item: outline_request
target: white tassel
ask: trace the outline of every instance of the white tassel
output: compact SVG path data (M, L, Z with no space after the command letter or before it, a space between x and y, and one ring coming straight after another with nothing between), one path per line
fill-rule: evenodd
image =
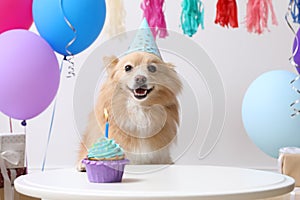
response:
M105 33L110 37L117 35L126 31L125 24L126 11L125 11L124 7L123 0L106 0L106 4L107 12L105 26Z

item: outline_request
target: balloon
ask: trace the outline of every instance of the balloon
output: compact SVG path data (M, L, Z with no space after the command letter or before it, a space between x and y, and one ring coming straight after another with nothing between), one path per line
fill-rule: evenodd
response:
M56 95L58 89L60 77L58 62L56 57L53 51L47 42L39 36L27 30L16 29L4 32L0 36L0 111L9 116L16 119L24 120L32 118L36 116L46 109Z
M102 30L105 19L106 13L105 0L86 0L82 1L66 0L33 0L33 15L35 24L39 33L52 47L55 51L63 55L69 55L68 51L74 55L88 48L96 39ZM72 42L73 38L76 41ZM68 21L71 23L68 25ZM72 30L73 27L76 30Z
M0 33L13 29L28 29L31 25L33 20L32 13L32 0L1 0L0 3Z
M290 107L290 104L300 98L300 95L292 89L290 83L296 76L296 74L287 71L279 70L275 70L263 74L256 79L249 87L244 97L242 107L242 117L244 126L249 136L256 145L264 152L272 157L277 158L279 149L283 147L291 146L300 147L300 115L293 118L290 116L293 112ZM300 89L300 82L298 81L294 86Z
M297 31L297 35L296 36L299 40L299 45L296 38L294 40L292 51L293 55L294 53L295 52L295 54L293 58L294 61L299 67L296 67L297 70L300 75L300 29ZM297 48L298 48L296 52L295 51L296 49Z

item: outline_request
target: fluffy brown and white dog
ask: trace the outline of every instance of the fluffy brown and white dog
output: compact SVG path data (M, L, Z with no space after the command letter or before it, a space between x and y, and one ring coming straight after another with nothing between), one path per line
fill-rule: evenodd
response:
M87 149L100 137L99 134L103 132L103 127L105 126L104 109L108 109L110 126L109 133L109 138L113 138L125 151L126 158L129 158L131 164L168 164L172 163L170 152L170 144L176 140L177 128L179 124L179 105L177 97L182 88L181 82L172 64L163 62L159 57L153 54L139 51L128 54L119 59L113 56L104 58L104 62L108 76L100 91L94 111L90 115L87 128L84 134L78 157L79 162L78 167L81 168L81 160L87 156Z

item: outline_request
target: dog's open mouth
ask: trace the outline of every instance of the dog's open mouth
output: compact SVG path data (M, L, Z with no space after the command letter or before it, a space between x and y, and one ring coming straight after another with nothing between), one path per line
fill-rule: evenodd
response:
M133 92L135 98L141 100L147 97L147 96L153 89L153 87L149 89L142 87L134 89L130 90Z

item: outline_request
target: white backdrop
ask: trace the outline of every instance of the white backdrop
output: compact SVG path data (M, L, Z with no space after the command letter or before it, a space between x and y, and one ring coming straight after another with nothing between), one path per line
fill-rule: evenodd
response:
M195 141L191 147L177 162L183 164L202 164L235 166L255 168L276 169L276 160L264 154L250 141L243 127L241 116L241 105L246 89L254 79L264 72L279 69L294 71L288 60L291 54L293 36L284 19L285 12L287 11L288 1L273 1L274 6L279 23L277 27L270 25L271 32L267 32L262 35L251 34L246 31L244 21L246 9L246 0L238 1L240 29L227 29L214 24L216 0L212 1L204 1L205 7L205 30L199 30L192 40L200 45L206 52L214 63L223 81L226 97L226 117L223 131L220 139L213 151L206 158L199 160L198 155L201 143L200 139ZM74 124L73 103L73 95L76 78L70 79L63 77L57 97L57 107L54 124L47 155L46 168L52 168L71 167L75 165L77 148L79 141L76 128ZM44 156L53 104L37 118L28 121L27 132L27 150L29 168L41 168ZM179 0L166 0L165 12L168 29L181 33L179 23L181 9ZM126 21L127 30L134 30L139 26L142 12L139 6L140 1L124 0L125 8L127 12ZM76 67L77 73L89 54L108 38L102 32L95 43L87 50L75 56ZM9 131L8 119L5 115L0 115L0 131L5 132ZM19 121L14 121L14 131L22 131ZM87 116L82 116L83 121L87 121ZM30 30L36 32L34 24ZM63 59L58 55L59 60Z

